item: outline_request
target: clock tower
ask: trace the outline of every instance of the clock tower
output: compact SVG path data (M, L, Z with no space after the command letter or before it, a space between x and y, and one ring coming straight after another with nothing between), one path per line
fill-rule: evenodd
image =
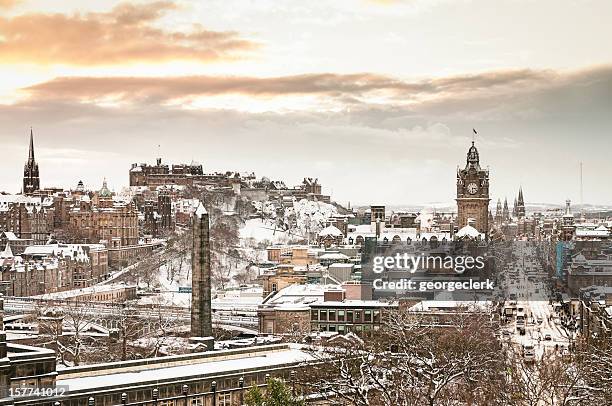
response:
M468 151L466 165L464 169L457 168L457 197L456 199L458 212L456 225L460 229L468 224L469 219L473 219L473 223L469 222L479 231L488 236L489 231L488 216L488 208L490 200L489 195L489 170L480 168L479 153L472 140L472 144Z

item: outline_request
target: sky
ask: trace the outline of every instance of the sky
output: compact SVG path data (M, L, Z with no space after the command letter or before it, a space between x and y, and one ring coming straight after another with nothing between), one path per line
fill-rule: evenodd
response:
M129 166L135 162L153 162L159 156L167 163L200 162L206 171L247 171L295 185L305 177L318 177L324 192L340 203L364 203L449 205L454 199L457 165L463 166L474 134L483 166L490 166L492 204L499 198L512 201L521 185L527 202L562 204L568 198L580 201L579 166L583 162L584 203L612 204L612 158L612 48L611 1L605 0L342 0L313 2L268 0L146 1L58 1L0 0L0 138L2 142L1 191L19 192L29 133L33 127L42 186L74 187L80 179L90 188L100 188L104 177L115 191L127 186Z

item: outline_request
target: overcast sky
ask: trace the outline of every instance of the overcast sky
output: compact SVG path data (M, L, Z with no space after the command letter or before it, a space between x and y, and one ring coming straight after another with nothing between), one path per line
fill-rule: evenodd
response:
M230 0L137 2L0 0L0 134L3 150L0 190L19 192L30 126L34 129L42 186L74 186L81 179L90 187L99 188L105 176L114 190L126 186L131 162L152 162L159 155L167 162L202 162L206 171L244 170L297 185L304 176L318 177L326 192L339 202L403 204L450 202L454 199L456 166L463 165L474 127L482 164L490 167L492 199L507 196L510 202L522 184L527 202L563 203L567 197L579 201L579 162L584 161L584 199L586 203L612 204L612 49L611 0L444 0L260 1Z

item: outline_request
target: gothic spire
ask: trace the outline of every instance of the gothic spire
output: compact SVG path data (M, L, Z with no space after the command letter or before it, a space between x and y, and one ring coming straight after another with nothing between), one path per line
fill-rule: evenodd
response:
M31 127L30 137L29 150L29 154L28 161L30 162L34 162L35 160L34 150L33 131Z
M40 182L38 165L35 161L34 145L33 136L33 132L32 127L30 131L30 136L29 151L28 158L24 166L24 171L22 192L27 195L31 195L36 191L40 189Z

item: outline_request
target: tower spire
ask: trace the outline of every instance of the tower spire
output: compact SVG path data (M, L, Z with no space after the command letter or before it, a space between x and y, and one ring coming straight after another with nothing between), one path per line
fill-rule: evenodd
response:
M24 166L24 171L22 192L27 195L31 195L36 191L40 189L40 185L39 170L38 165L35 160L34 146L33 135L33 131L31 127L30 132L30 137L28 158Z
M29 151L29 155L28 159L30 162L34 162L35 160L34 150L33 131L32 127L31 126L30 136Z

